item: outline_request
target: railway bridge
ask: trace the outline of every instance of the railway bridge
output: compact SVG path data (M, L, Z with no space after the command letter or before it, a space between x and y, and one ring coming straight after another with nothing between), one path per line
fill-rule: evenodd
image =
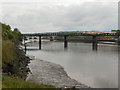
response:
M92 37L92 46L93 50L97 50L98 44L98 37L103 36L115 36L116 37L117 35L118 39L118 45L120 45L120 38L119 40L120 36L119 38L120 34L118 33L107 33L97 34L93 34L79 33L66 34L64 33L34 33L32 34L22 34L23 38L24 36L24 40L25 40L27 36L38 36L39 38L39 48L41 51L41 43L42 45L41 41L41 37L45 36L49 36L50 38L50 40L52 40L52 36L57 36L64 37L63 42L64 40L64 48L67 48L68 46L68 37L81 36L87 37L90 36Z

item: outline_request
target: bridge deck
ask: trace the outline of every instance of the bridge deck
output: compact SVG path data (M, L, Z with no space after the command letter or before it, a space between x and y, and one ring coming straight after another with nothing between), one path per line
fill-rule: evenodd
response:
M69 34L55 33L50 33L44 34L39 33L35 34L21 34L24 36L120 36L120 34L116 33L110 33L96 34L91 34L79 33Z

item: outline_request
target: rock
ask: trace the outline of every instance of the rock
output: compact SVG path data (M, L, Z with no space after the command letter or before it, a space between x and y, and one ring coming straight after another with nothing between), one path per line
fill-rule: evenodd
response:
M26 56L30 58L28 59L34 60L35 58L35 56L27 55Z

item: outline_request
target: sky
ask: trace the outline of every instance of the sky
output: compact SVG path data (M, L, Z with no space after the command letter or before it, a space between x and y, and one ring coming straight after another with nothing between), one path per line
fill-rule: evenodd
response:
M30 33L45 32L49 32L68 31L109 31L114 29L118 29L118 1L120 0L8 0L1 0L0 3L0 22L11 25L12 29L17 28L23 33Z

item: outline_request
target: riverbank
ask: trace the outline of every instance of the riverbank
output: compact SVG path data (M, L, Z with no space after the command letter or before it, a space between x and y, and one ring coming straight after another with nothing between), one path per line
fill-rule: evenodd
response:
M87 88L89 87L85 85L80 83L77 81L69 77L66 72L65 72L63 67L57 64L56 64L46 61L41 60L34 58L30 61L29 67L31 71L31 74L30 72L26 80L26 81L38 83L38 84L51 85L55 86L57 88L66 88L64 87L69 88L73 88L71 87L80 88Z
M10 88L50 88L55 86L49 85L39 85L35 83L26 82L25 80L27 76L30 71L28 67L28 64L30 61L29 57L26 56L24 51L19 48L20 43L22 42L22 37L23 39L21 32L16 28L13 29L15 30L12 30L10 25L2 24L0 21L0 25L2 26L2 42L0 42L0 44L2 44L0 48L0 49L2 53L2 55L0 55L2 57L1 60L0 65L2 65L2 75L0 79L1 79L0 81L2 81L2 85L0 85L0 88L4 89L5 87L5 89Z

